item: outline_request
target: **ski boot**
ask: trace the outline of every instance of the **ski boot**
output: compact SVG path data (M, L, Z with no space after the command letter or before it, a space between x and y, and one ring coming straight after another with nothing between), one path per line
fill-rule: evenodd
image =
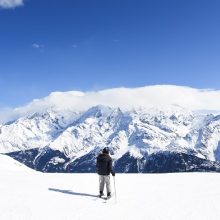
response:
M104 194L102 191L100 191L99 198L101 198Z

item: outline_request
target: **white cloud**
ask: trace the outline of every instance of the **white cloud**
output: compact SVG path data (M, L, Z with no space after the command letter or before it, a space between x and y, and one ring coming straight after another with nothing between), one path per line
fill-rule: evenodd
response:
M32 48L37 49L43 49L44 47L45 46L40 44L34 43L32 44Z
M139 107L150 108L157 106L163 106L178 105L191 110L201 110L220 111L220 90L198 89L186 87L167 85L157 85L155 86L149 86L137 88L116 88L98 91L93 91L83 92L79 91L59 92L53 92L47 97L41 99L37 99L24 106L13 109L8 109L0 112L0 121L6 121L37 112L45 111L46 109L67 110L81 111L100 104L112 107L119 107L124 110L127 110Z
M7 8L5 9L10 8L15 8L16 7L24 5L23 4L23 0L0 0L0 8Z

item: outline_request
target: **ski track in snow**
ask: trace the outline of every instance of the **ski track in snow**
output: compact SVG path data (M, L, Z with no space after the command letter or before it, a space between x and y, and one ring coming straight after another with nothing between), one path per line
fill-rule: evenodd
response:
M220 176L216 173L189 173L167 174L116 174L117 202L114 196L106 202L96 197L98 193L98 174L46 174L33 171L5 156L0 155L0 193L1 197L0 202L0 220L40 220L56 219L69 220L85 220L90 219L99 220L103 219L140 220L144 219L157 220L193 220L197 219L202 220L219 220L220 218L218 203L220 203ZM112 191L114 192L113 178L111 176L112 186Z

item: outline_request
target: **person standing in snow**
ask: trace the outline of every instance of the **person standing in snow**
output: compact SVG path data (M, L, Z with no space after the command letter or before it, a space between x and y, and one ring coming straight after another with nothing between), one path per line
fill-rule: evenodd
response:
M113 171L112 164L112 159L109 154L109 150L108 147L105 147L99 155L98 154L96 166L97 172L99 175L99 197L101 197L104 195L103 190L104 190L104 186L106 185L107 193L107 197L110 198L111 196L111 191L110 178L110 174L111 172L112 176L115 176L115 172Z

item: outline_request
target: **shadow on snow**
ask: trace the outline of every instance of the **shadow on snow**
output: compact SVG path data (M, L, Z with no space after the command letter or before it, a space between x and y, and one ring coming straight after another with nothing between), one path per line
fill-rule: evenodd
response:
M80 193L74 192L70 190L64 190L52 188L48 188L48 190L57 192L67 194L78 196L90 197L94 197L97 198L97 195L88 194L86 193Z

